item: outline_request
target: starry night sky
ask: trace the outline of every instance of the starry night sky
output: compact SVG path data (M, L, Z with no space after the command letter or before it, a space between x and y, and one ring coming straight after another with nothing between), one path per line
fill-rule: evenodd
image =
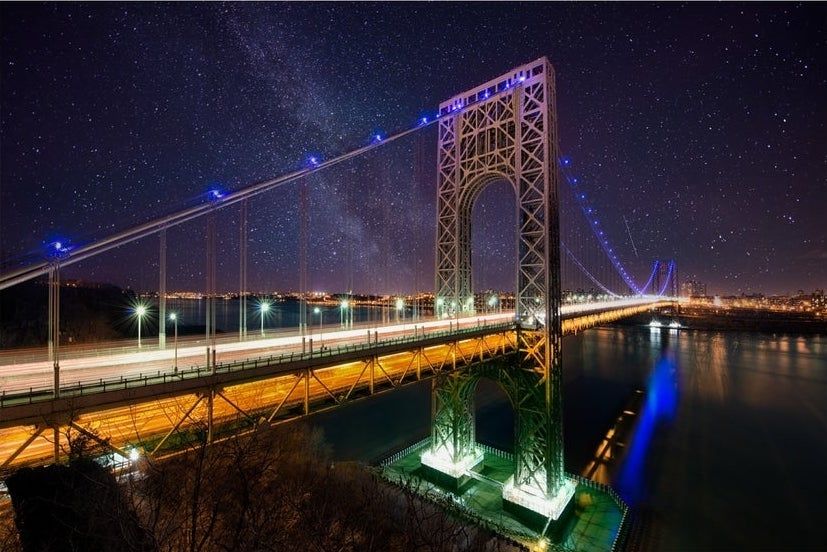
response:
M3 4L0 8L0 113L0 261L6 269L43 257L44 244L58 237L77 245L204 200L210 187L232 189L299 168L312 153L326 157L366 144L373 134L409 127L449 97L545 54L556 68L561 145L624 262L642 280L653 258L676 258L681 276L701 279L713 293L782 292L827 286L827 7L823 4L654 5L638 4L129 4ZM428 129L355 162L312 176L308 182L310 227L308 264L313 289L394 292L433 288L436 131ZM249 281L251 290L297 289L298 185L292 185L257 198L251 205ZM474 253L477 288L513 289L514 198L507 184L486 189L475 209ZM152 238L64 271L64 275L148 289L157 286L157 239ZM204 288L204 222L169 230L169 290ZM219 289L237 289L237 208L220 212ZM575 213L563 213L564 224L574 224Z

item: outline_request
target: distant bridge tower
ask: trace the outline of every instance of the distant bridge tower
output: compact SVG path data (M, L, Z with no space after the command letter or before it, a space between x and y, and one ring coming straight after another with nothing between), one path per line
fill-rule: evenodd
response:
M558 202L558 148L554 70L548 60L543 57L441 103L438 139L438 199L436 257L436 313L444 318L474 312L471 261L471 221L473 204L485 187L498 179L511 182L517 199L518 257L516 312L521 365L502 368L485 376L496 378L509 396L515 409L515 474L502 490L505 501L556 519L574 493L574 484L564 475L561 404L560 244ZM456 479L482 460L475 442L472 398L479 375L451 374L434 381L432 443L422 460L424 465Z
M655 264L652 288L651 294L661 294L673 297L677 297L679 292L677 272L677 266L675 260L655 260Z

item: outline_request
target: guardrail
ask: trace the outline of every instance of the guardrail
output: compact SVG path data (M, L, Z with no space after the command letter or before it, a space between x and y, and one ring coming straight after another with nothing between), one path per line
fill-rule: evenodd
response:
M491 454L512 462L515 461L514 454L477 442L476 446L481 449L486 453Z
M629 531L629 509L625 502L612 487L576 474L565 474L580 486L606 493L619 509L621 513L621 521L619 531L615 536L610 552L617 552L622 549ZM447 504L467 515L476 522L487 528L492 524L491 520L484 518L456 499L449 501L444 498L451 493L436 490L427 487L424 491L418 490L428 498L437 498L437 502L443 505ZM377 463L380 469L385 468L418 449L426 448L430 443L430 436L392 454ZM475 445L486 453L494 455L514 462L514 454L477 442ZM385 478L399 485L406 490L410 490L414 487L409 480L405 480L402 476L395 478L388 472L383 471ZM533 536L527 533L509 532L508 537L519 539ZM566 550L566 548L550 542L551 550ZM502 533L504 528L494 524L494 532Z
M137 347L134 339L83 344L61 344L61 355L73 359L91 359L107 356L156 351L171 351L172 336L167 333L167 348L159 348L157 336L144 337L141 349ZM48 354L42 346L36 352L28 348L18 352L14 350L0 351L0 367L32 362L48 362ZM258 329L251 331L243 342L253 344L259 341L302 336L294 327L265 328L264 335L260 335ZM206 340L203 335L188 335L180 334L179 339L179 347L203 346ZM218 345L239 343L237 330L216 333L216 341ZM349 329L376 330L375 322L361 320L354 323ZM409 320L398 324L419 324L431 322L439 319L430 315L421 315L415 320ZM336 324L328 324L327 332L336 332ZM318 329L315 324L310 330Z
M416 450L427 447L431 442L431 437L429 436L414 443L409 446L386 457L375 463L377 465L382 466L386 466L395 462Z
M611 550L611 552L617 552L623 549L629 530L629 507L619 495L611 486L596 482L585 477L575 474L568 475L580 485L607 493L621 511L621 519L620 528L614 540Z
M489 329L493 332L511 329L515 326L513 322L492 324L482 324L465 328L421 333L414 336L403 336L366 343L338 345L334 347L327 347L311 352L293 352L215 364L215 371L204 366L195 365L176 372L159 370L150 374L140 374L130 377L123 377L87 382L78 382L72 385L60 386L60 398L68 398L133 388L197 378L216 374L237 372L265 366L288 365L294 362L316 359L332 358L339 355L361 351L367 352L373 349L402 344L413 344L423 340L443 337L460 337L464 335L476 333L481 329ZM53 388L28 388L30 390L8 394L4 391L0 392L0 408L54 400Z

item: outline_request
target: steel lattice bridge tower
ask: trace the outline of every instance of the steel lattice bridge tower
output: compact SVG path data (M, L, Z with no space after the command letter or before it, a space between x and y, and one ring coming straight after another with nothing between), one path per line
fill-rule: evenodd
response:
M515 410L515 472L502 489L504 501L557 520L574 493L575 485L564 474L561 403L560 233L559 228L557 119L554 69L546 58L540 58L441 103L438 139L438 198L436 260L436 308L439 316L448 317L474 313L471 261L471 218L473 205L483 189L494 181L507 180L513 186L517 200L518 256L516 314L519 363L473 373L463 371L446 374L434 380L431 447L422 455L422 464L456 481L482 460L483 453L475 443L473 393L480 377L491 377L504 388Z

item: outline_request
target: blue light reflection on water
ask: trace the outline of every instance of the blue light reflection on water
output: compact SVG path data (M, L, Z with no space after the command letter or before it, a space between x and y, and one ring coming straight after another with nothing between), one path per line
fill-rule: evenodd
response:
M624 459L613 483L614 487L630 507L640 502L646 495L646 464L647 456L650 452L652 438L660 426L673 420L676 413L679 398L677 376L678 367L675 357L666 347L657 361L647 381L646 399L640 411L636 427ZM660 328L653 331L653 343L659 341ZM657 339L654 334L657 330Z

